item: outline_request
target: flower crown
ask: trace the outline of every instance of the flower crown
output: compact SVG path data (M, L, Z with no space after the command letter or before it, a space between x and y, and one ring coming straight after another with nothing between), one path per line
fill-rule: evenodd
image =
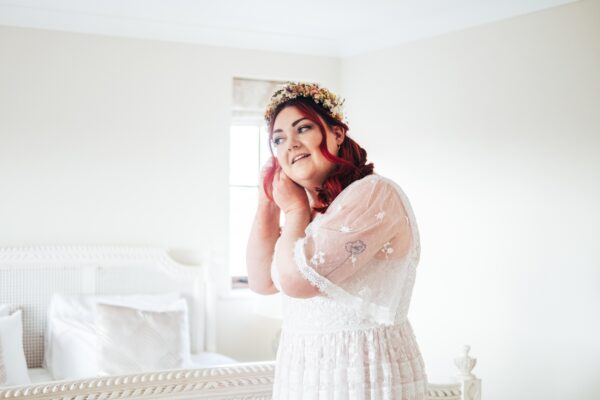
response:
M315 83L287 82L282 88L277 90L272 96L269 103L266 108L264 116L267 123L270 123L274 112L279 105L290 100L300 97L309 98L324 108L328 112L330 116L339 121L344 123L343 105L345 100L341 98L332 92L322 87Z

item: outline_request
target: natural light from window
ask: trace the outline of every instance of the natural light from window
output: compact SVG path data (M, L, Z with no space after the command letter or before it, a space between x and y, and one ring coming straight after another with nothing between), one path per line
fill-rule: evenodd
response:
M267 130L263 123L233 124L230 130L229 183L229 270L235 286L240 282L243 286L244 279L247 275L245 259L246 245L257 206L258 189L260 169L267 161L271 155L269 150Z

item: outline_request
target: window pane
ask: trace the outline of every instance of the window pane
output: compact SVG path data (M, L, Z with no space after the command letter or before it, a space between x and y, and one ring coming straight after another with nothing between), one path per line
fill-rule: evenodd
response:
M229 205L230 209L229 218L229 265L230 275L235 276L243 276L247 275L245 256L246 246L257 206L257 188L234 187L230 187L229 194L230 198Z
M259 169L259 141L258 137L259 131L259 126L231 126L230 133L230 147L229 162L230 172L229 181L231 185L257 185Z

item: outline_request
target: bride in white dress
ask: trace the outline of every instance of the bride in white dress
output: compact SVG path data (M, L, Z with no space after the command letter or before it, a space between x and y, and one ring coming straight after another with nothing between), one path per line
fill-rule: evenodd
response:
M387 399L418 400L426 398L427 382L423 361L407 315L419 257L419 234L410 204L402 190L392 181L373 173L373 164L366 164L366 152L349 137L341 108L343 101L333 93L315 84L289 83L274 94L265 113L274 157L263 170L258 209L248 243L247 261L250 289L262 294L282 292L284 317L277 357L273 398L286 400L303 399ZM285 214L285 222L280 229L280 211Z

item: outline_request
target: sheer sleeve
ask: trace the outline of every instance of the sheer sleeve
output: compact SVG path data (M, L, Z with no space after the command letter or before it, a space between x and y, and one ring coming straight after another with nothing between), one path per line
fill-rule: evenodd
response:
M368 275L379 274L381 279L386 279L394 273L389 266L397 265L399 261L406 257L411 248L412 238L410 221L400 195L392 183L376 176L369 176L354 183L343 191L330 206L326 213L322 215L307 228L306 237L297 240L294 251L295 262L302 274L323 293L362 308L374 308L371 313L391 312L389 308L381 310L378 304L369 300L369 284L373 279L365 280L366 284L359 288L349 283Z

